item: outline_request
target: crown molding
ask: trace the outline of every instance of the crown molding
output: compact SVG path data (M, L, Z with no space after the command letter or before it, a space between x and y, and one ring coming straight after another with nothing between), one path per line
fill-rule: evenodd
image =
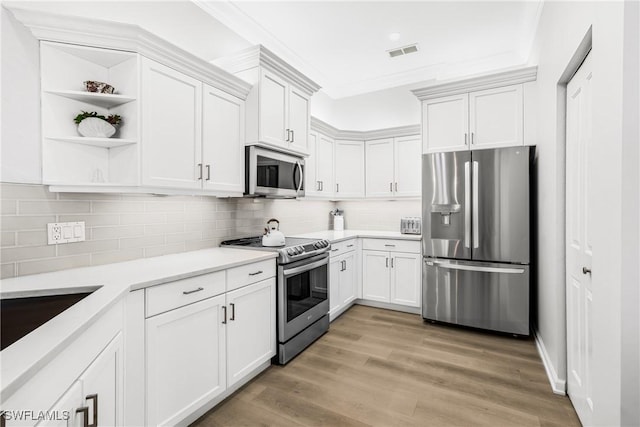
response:
M233 74L248 70L257 67L263 67L296 85L310 95L318 91L321 87L264 46L259 44L243 50L232 56L218 59L212 62Z
M343 130L338 129L327 123L315 117L311 116L310 127L312 131L318 132L338 140L360 140L364 141L395 137L400 137L417 135L421 135L421 126L418 124L366 131Z
M138 53L146 57L157 61L200 80L234 96L242 99L246 99L251 88L250 84L220 68L178 47L136 25L71 16L67 16L10 7L8 9L18 21L25 25L38 40L42 40L81 45Z
M459 94L473 91L482 90L535 81L537 77L537 66L524 68L479 76L466 79L452 81L431 85L421 88L415 89L411 91L420 101L424 100Z

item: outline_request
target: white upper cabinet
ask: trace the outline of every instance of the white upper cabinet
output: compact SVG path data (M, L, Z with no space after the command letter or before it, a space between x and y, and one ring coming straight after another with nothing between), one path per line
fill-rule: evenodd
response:
M336 198L356 198L365 196L365 146L363 141L357 141L335 140L335 194Z
M423 135L424 146L428 152L445 151L451 151L468 150L468 144L469 127L468 114L468 94L461 94L442 98L432 99L423 102L422 107Z
M523 145L523 85L515 85L506 87L490 89L482 91L473 92L469 93L469 127L471 138L471 149Z
M201 188L200 164L202 164L202 82L149 59L142 58L142 98L143 184L150 186L181 188Z
M290 132L289 137L289 148L297 152L310 154L308 143L308 136L310 125L310 98L302 91L293 86L290 86L289 97L289 109L288 107L289 116L288 127Z
M407 197L419 197L421 189L421 149L420 136L413 136L381 139L366 142L366 197L386 198Z
M204 164L203 179L204 189L236 193L242 193L244 189L244 143L245 121L245 103L240 99L224 92L209 85L204 85L203 102L202 159Z
M395 174L394 193L395 197L413 197L420 196L421 190L421 157L422 155L420 134L413 136L394 138L394 170Z
M525 114L524 85L535 81L537 76L537 67L530 67L521 69L440 84L418 89L412 91L422 102L422 118L423 152L427 153L503 147L524 145L524 120Z
M259 85L260 94L259 111L259 128L258 139L264 142L278 146L286 146L288 141L287 134L287 130L288 116L287 112L288 106L288 85L284 80L273 74L266 72L262 72Z
M333 197L335 188L334 187L334 140L322 134L315 132L310 132L309 137L310 156L305 161L305 197Z
M241 153L245 141L244 104L252 85L134 25L96 20L87 27L85 18L51 14L15 8L12 12L40 42L40 58L43 183L51 185L50 191L73 192L148 192L164 194L192 194L240 196L244 187L243 178L244 159ZM90 136L80 134L74 118L83 111L103 116L120 115L121 122L109 138L105 132ZM84 86L85 81L105 82L115 89L113 94L90 92ZM94 120L100 128L110 125ZM47 21L46 29L38 23Z
M387 138L370 141L366 141L366 193L367 197L389 197L393 194L394 172L394 166L393 157L394 153L393 138Z
M244 101L154 61L143 58L142 63L143 185L154 187L163 187L214 191L218 194L241 194L244 188Z
M253 87L247 99L246 145L260 145L277 150L304 156L312 155L309 145L310 119L310 98L320 87L260 44L241 51L231 57L217 59L214 63L250 83Z

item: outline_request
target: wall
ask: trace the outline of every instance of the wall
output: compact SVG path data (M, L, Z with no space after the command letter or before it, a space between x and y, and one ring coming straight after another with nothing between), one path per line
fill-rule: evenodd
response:
M537 93L538 97L537 126L539 203L538 207L539 247L537 255L539 276L537 296L540 308L536 321L538 337L547 352L549 367L558 376L554 379L557 385L566 379L565 286L565 191L564 90L563 81L575 54L591 27L593 38L592 60L595 79L593 89L593 158L599 160L591 165L594 178L591 198L594 202L590 211L593 227L594 255L592 269L594 308L593 312L594 408L594 425L620 425L621 376L638 369L638 365L621 367L620 359L621 339L621 253L629 243L622 241L621 219L623 170L621 166L623 148L629 144L622 137L623 52L624 2L545 2L529 63L538 65Z
M217 247L222 240L261 234L268 219L274 217L280 220L282 230L288 234L317 231L329 228L330 212L334 203L323 201L271 200L261 199L217 199L212 197L52 193L45 186L2 183L0 187L1 197L1 277L4 278L93 265L97 265L213 247ZM84 221L86 225L86 241L59 245L47 245L46 224L50 222L67 222Z
M408 216L421 217L421 204L420 200L404 200L388 201L363 200L359 201L342 201L336 202L336 207L344 211L345 223L345 229L366 230L400 231L400 221L401 217Z

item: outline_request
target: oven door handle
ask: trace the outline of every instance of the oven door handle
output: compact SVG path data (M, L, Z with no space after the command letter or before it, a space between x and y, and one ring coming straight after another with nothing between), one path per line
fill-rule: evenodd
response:
M284 277L286 277L297 274L302 273L314 269L323 265L328 265L328 257L321 260L305 265L290 269L284 269L283 272Z

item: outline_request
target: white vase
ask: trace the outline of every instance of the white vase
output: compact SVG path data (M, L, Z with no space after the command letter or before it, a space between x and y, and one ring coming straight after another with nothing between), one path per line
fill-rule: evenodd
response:
M78 127L78 131L82 136L86 137L105 138L109 138L115 134L116 128L112 125L106 121L102 119L94 117L88 117L81 121Z

